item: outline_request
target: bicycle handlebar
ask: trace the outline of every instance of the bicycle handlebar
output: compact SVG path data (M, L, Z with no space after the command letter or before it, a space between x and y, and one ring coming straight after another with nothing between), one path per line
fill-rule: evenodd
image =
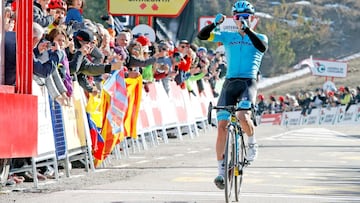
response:
M208 112L208 124L211 124L211 117L212 119L211 113L213 109L221 110L225 110L231 113L235 113L237 111L247 110L251 110L252 109L252 105L247 103L243 105L242 105L241 101L239 106L232 105L224 106L214 106L213 107L212 102L209 103Z

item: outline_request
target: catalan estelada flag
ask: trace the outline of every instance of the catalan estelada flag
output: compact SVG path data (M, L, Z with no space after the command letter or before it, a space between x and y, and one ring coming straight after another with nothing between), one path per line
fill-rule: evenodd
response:
M105 82L103 86L103 90L108 93L111 98L110 101L110 107L106 113L106 117L109 121L111 125L112 129L112 133L115 134L123 131L123 123L126 111L127 111L128 107L127 88L125 82L125 80L123 74L122 76L120 71L115 71L111 77Z
M95 167L99 167L103 160L105 160L112 151L118 142L123 139L123 126L125 113L127 110L128 102L125 82L124 79L123 72L117 71L104 83L103 90L101 96L102 103L101 104L101 112L103 112L103 122L101 132L101 136L104 141L101 151L101 155L96 157L94 155L94 163Z
M136 78L127 78L125 79L127 92L128 92L128 108L125 115L124 127L125 129L124 134L125 132L124 136L127 137L137 138L137 123L140 106L142 91L143 84L142 83L143 80L141 75Z

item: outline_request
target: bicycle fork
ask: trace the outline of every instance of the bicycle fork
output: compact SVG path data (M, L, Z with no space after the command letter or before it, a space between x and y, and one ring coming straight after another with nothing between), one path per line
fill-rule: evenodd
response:
M236 152L235 161L235 167L234 176L237 176L235 177L239 176L239 139L240 137L238 132L236 129L235 138L235 154Z

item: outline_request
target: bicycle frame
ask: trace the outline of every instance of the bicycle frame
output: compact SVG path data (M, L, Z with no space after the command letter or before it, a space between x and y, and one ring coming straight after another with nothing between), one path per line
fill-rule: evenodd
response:
M208 110L208 122L211 123L211 113L212 109L226 110L226 111L230 112L230 120L227 126L227 136L225 146L224 156L225 168L225 198L226 202L231 202L231 194L232 188L235 184L234 191L235 189L235 200L238 201L239 200L240 190L242 182L243 168L250 163L245 160L246 154L246 149L245 149L243 133L238 119L236 115L236 111L247 110L253 110L253 106L247 100L245 104L240 102L238 106L212 106L211 101Z

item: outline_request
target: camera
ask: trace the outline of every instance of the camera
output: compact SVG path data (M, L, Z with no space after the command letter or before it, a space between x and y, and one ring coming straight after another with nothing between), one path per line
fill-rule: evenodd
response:
M56 42L48 42L47 47L49 49L53 46L57 45L54 43Z
M108 15L104 15L100 17L101 19L101 20L105 21L109 20L110 17Z

